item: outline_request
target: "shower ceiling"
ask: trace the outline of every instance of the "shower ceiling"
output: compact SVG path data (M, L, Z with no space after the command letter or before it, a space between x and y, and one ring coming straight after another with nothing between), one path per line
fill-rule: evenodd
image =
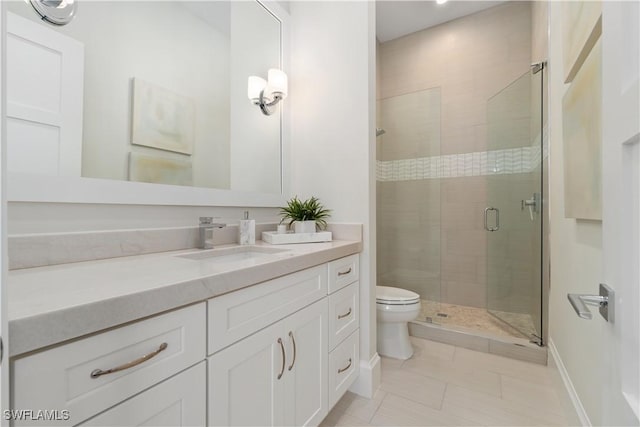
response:
M441 5L436 4L435 0L396 1L396 0L383 1L377 0L376 5L376 31L377 39L383 43L390 40L461 17L504 3L506 1L471 1L453 0Z

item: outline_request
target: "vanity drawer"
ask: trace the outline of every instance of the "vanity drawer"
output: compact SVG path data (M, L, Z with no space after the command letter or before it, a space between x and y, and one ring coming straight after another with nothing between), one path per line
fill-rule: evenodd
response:
M205 303L201 303L131 324L28 356L13 360L12 407L16 409L46 409L69 410L69 421L41 421L39 425L75 425L149 387L205 359L206 319ZM17 422L13 425L38 425L37 421ZM104 371L125 366L130 367L110 373Z
M328 290L330 294L358 280L359 278L359 254L355 254L340 259L329 262L328 266L329 281Z
M304 270L214 298L208 301L208 353L212 354L320 299L327 295L327 268L324 264L319 266Z
M332 294L328 297L329 303L329 316L328 320L329 342L329 350L332 349L359 327L359 282L356 282Z
M333 407L353 383L359 374L359 329L358 329L336 347L329 355L329 382L328 386L329 392L329 408Z
M201 363L151 388L81 424L80 427L99 426L176 426L204 426L206 422L206 362L202 361Z

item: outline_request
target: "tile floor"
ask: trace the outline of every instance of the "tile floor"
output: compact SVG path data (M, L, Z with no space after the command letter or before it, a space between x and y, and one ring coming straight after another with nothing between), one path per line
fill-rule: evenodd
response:
M406 361L382 358L382 378L381 385L374 398L369 400L348 392L337 404L322 423L321 427L336 426L557 426L575 425L576 420L562 386L557 370L551 366L543 366L417 338L411 337L415 352L413 357Z

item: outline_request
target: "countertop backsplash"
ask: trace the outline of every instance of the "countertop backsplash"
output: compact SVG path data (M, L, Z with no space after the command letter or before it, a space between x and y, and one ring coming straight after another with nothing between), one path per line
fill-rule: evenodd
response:
M121 257L196 248L199 243L199 227L188 227L114 230L81 232L13 235L8 236L9 258L9 269L12 270ZM349 224L337 223L328 225L328 230L333 232L333 238L337 240L362 240L362 224ZM229 223L225 228L213 230L214 245L219 245L237 243L238 224ZM262 231L274 231L278 223L256 223L256 238L260 239Z

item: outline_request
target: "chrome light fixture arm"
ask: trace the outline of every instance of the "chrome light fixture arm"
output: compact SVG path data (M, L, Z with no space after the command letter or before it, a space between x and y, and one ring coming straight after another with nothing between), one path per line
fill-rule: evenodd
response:
M258 106L264 115L272 115L275 111L275 106L281 101L287 97L288 91L288 77L282 70L276 69L268 69L268 81L258 76L249 76L247 92L249 100L254 104Z
M278 92L273 93L273 100L270 101L268 97L266 97L264 93L264 88L260 93L259 99L255 101L255 104L259 106L264 115L272 115L275 111L275 107L283 98L282 94Z

